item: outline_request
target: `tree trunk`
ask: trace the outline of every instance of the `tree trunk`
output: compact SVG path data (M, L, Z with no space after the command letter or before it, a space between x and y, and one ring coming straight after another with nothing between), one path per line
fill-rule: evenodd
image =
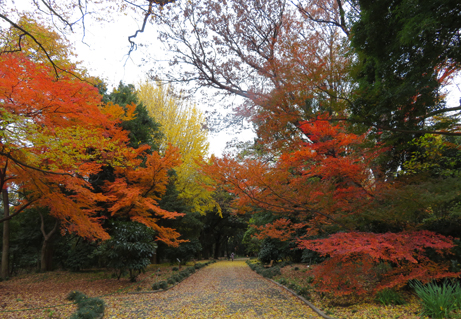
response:
M215 246L214 255L214 259L218 259L220 251L221 245L221 237L220 235L216 235L215 238Z
M42 213L40 213L41 221L41 231L44 237L44 240L42 245L41 256L41 261L40 270L43 271L47 271L51 270L51 263L52 259L49 253L50 243L50 241L55 232L56 232L58 224L58 220L56 220L55 224L52 230L47 234L46 234L45 230L45 226L44 219Z
M2 252L1 271L0 276L3 278L9 277L9 241L10 237L9 224L9 220L5 220L3 223L3 233ZM8 189L4 188L2 191L3 202L4 212L4 218L9 216L9 206Z

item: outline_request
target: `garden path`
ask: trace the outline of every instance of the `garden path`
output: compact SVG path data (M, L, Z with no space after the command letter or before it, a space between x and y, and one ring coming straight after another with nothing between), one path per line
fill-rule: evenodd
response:
M206 267L167 291L158 293L122 295L118 295L104 298L107 304L104 318L225 318L304 318L308 319L321 318L316 314L305 304L287 291L252 271L243 260L222 261Z

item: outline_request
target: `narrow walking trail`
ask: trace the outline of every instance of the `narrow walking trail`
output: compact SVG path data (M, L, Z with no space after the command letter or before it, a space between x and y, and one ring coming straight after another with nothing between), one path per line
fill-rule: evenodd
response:
M310 319L321 318L306 305L294 296L280 287L265 279L251 270L244 261L222 261L206 267L167 291L153 294L143 294L121 295L105 298L107 306L104 318L305 318Z

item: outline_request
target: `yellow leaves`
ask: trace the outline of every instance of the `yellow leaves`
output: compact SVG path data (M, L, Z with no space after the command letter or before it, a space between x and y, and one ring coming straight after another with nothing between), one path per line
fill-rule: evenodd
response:
M139 84L137 95L152 117L161 124L161 130L165 137L159 142L160 150L164 150L166 146L170 144L178 148L181 155L182 164L176 168L177 177L175 183L177 189L180 193L179 197L192 207L194 211L202 214L215 208L220 212L220 207L212 197L212 192L205 189L202 185L211 181L205 181L206 177L199 174L196 161L207 155L209 145L208 140L208 132L204 128L206 120L203 114L196 106L189 103L179 94L176 93L171 86L167 87L158 82L155 85L146 81Z
M112 118L121 121L128 121L132 120L136 118L136 116L135 112L136 106L134 103L126 105L126 109L118 105L111 102L106 103L101 109L102 113L109 115Z
M108 305L105 315L109 318L131 318L135 317L148 318L231 318L319 318L309 307L283 289L271 283L255 273L242 261L221 261L201 270L168 291L156 294L150 294L130 296L119 296L105 299Z

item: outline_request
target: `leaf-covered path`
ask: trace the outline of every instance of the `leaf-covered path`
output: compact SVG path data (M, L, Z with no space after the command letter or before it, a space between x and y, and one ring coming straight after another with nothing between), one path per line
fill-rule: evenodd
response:
M306 305L288 292L255 273L242 261L223 261L211 265L191 276L168 291L152 294L119 295L108 298L104 298L107 304L106 312L104 318L309 318L321 318Z

